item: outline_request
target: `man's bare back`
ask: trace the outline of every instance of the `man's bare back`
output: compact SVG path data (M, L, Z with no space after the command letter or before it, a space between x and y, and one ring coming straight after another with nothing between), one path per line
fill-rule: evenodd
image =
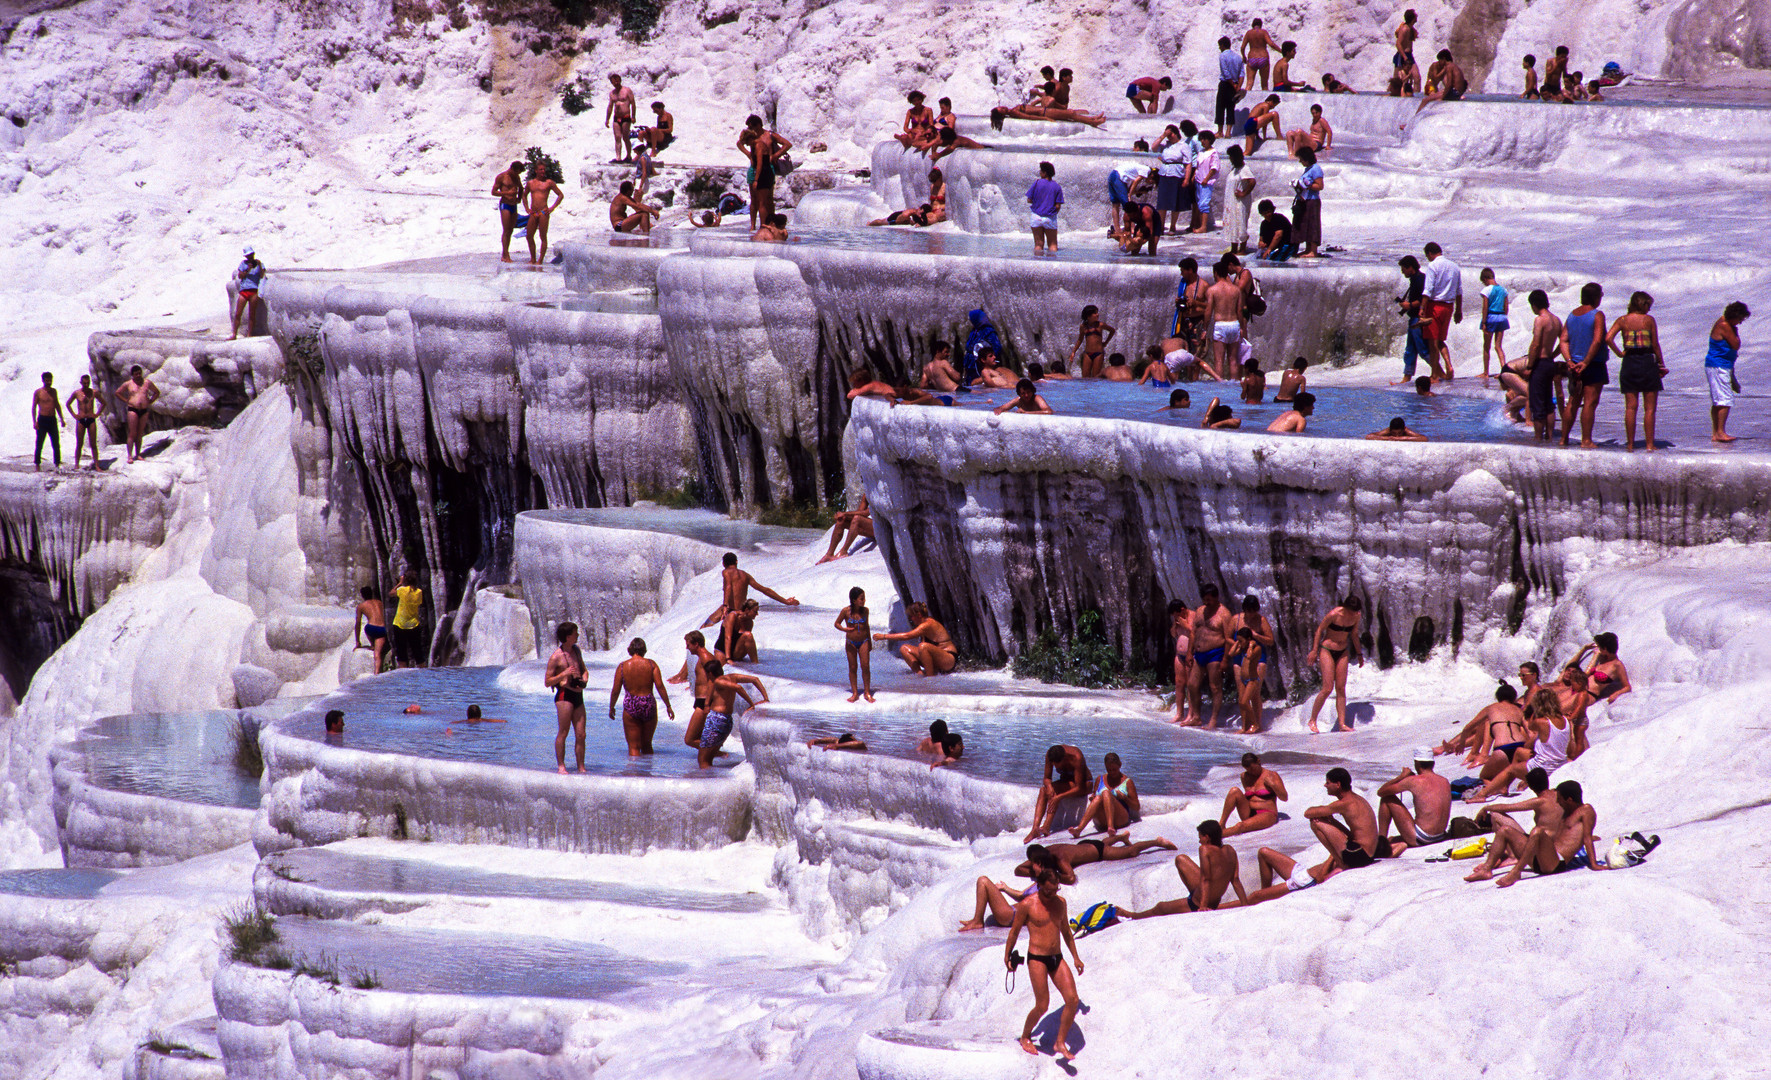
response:
M1244 300L1242 291L1233 280L1221 279L1214 282L1206 291L1207 314L1213 323L1241 322Z

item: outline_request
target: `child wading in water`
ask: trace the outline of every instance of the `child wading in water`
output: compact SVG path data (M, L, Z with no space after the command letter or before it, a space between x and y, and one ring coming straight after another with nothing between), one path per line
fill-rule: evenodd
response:
M863 697L870 703L876 701L871 688L870 654L872 642L864 590L855 586L849 592L849 605L838 613L833 627L845 633L849 678L852 692L847 700L852 703ZM859 666L861 682L857 684L857 662Z
M1483 286L1481 293L1484 299L1483 338L1483 370L1482 379L1485 383L1490 377L1490 351L1498 358L1500 366L1504 369L1506 364L1503 342L1504 332L1511 327L1508 318L1510 299L1508 291L1497 283L1495 272L1489 268L1484 268L1479 276Z

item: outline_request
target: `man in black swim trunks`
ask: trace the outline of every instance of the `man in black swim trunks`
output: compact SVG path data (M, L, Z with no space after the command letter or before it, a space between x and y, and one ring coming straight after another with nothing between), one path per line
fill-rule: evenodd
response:
M83 443L90 446L92 459L90 470L96 470L100 467L96 437L96 421L98 417L100 401L97 391L92 387L90 375L81 375L79 389L70 397L67 408L75 421L75 442L73 464L76 471L80 466Z
M586 720L583 693L588 677L578 642L578 626L571 622L561 622L556 631L558 647L549 659L543 683L553 691L559 722L559 728L555 746L559 774L567 773L565 762L565 742L568 730L574 730L577 771L585 774Z
M1027 962L1035 1003L1027 1016L1019 1041L1021 1048L1031 1055L1039 1052L1032 1040L1035 1025L1045 1016L1049 999L1048 979L1056 985L1064 1001L1053 1046L1054 1052L1060 1060L1068 1062L1073 1056L1068 1046L1069 1032L1080 1003L1075 986L1075 976L1083 973L1084 967L1076 948L1065 901L1058 893L1059 881L1055 871L1044 870L1037 879L1038 891L1017 903L1004 953L1005 965L1011 973L1020 961L1014 949L1023 927L1027 927L1029 943ZM1075 964L1074 975L1061 956L1063 946L1068 947Z
M1305 814L1316 837L1329 852L1334 862L1344 870L1369 866L1379 858L1387 858L1393 855L1387 838L1380 836L1375 812L1370 802L1353 789L1349 773L1343 767L1335 767L1327 772L1324 787L1331 799L1331 803L1306 809Z
M685 635L684 642L688 654L681 670L668 680L672 683L693 682L693 711L685 731L684 744L691 747L699 747L707 712L707 693L710 680L706 665L716 659L714 653L707 649L704 635L698 629Z
M1121 911L1120 918L1133 920L1166 915L1217 909L1227 891L1233 888L1239 901L1246 903L1247 894L1240 880L1238 858L1234 848L1224 843L1223 828L1217 820L1205 820L1198 825L1199 859L1197 863L1184 854L1176 856L1175 865L1188 894L1178 899L1160 902L1143 911Z
M142 443L151 407L161 394L156 385L146 380L144 370L139 364L131 367L129 378L115 391L115 396L126 407L126 464L131 464L143 457Z

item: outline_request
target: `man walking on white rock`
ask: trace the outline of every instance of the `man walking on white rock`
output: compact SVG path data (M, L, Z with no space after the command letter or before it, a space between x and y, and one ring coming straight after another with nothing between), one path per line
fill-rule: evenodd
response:
M635 116L636 102L632 89L624 86L621 75L612 73L608 76L612 87L608 97L608 104L605 116L605 127L612 129L617 157L613 163L627 163L632 159L631 134L632 124Z

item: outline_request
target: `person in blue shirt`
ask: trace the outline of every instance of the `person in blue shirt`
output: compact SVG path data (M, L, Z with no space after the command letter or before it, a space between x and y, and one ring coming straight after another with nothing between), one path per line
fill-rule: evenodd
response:
M1305 171L1295 183L1297 194L1294 210L1294 241L1299 246L1298 258L1320 258L1318 250L1321 240L1321 224L1320 220L1321 196L1325 181L1324 172L1317 162L1316 153L1308 147L1301 147L1297 152L1297 158L1305 167Z
M1734 369L1740 347L1739 324L1751 315L1747 305L1735 300L1727 306L1712 328L1705 363L1705 372L1711 396L1712 442L1723 443L1735 441L1737 437L1727 434L1724 427L1735 395L1741 391Z
M1230 137L1233 133L1236 105L1243 93L1241 85L1245 70L1244 60L1233 47L1228 36L1217 39L1220 52L1218 59L1219 73L1214 113L1214 121L1218 137Z
M246 246L243 250L244 261L238 266L232 278L238 290L233 316L230 340L238 339L241 318L246 315L251 304L257 299L266 271L264 264L257 260L253 246ZM251 337L251 322L247 318L247 334Z
M1038 167L1040 176L1030 187L1027 193L1036 256L1045 254L1049 250L1054 255L1057 251L1057 217L1064 203L1062 188L1055 180L1055 168L1050 162L1041 162Z

